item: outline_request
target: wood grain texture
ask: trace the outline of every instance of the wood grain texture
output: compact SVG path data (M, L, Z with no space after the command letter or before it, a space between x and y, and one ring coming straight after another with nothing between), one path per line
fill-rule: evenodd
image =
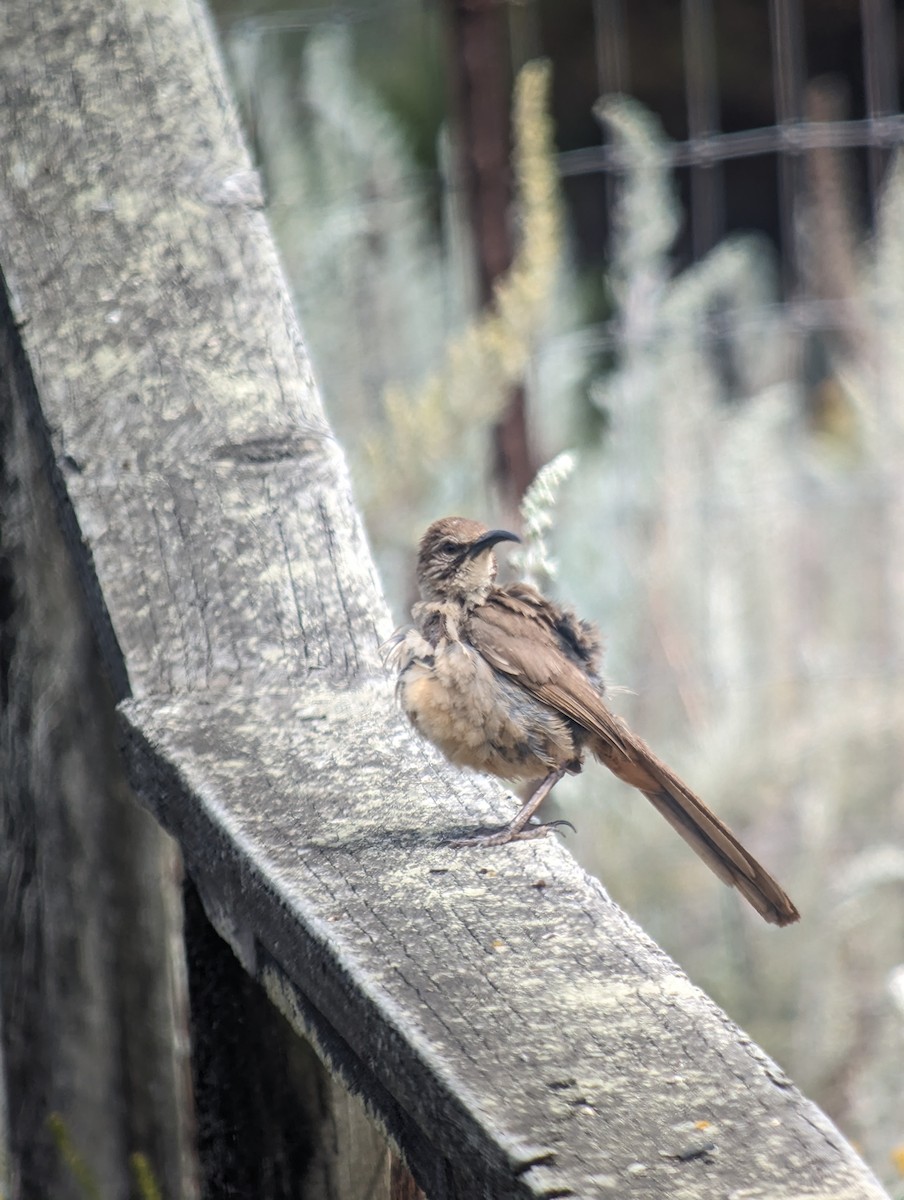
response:
M240 139L202 8L179 2L105 4L71 0L36 9L23 2L3 6L1 50L6 98L0 152L0 251L13 314L20 323L36 383L63 512L72 539L83 538L89 553L78 557L84 584L93 594L97 631L119 696L239 683L293 683L312 670L344 673L376 666L375 580L351 498L345 463L325 422L261 204L259 185Z
M11 1200L44 1196L59 1200L85 1200L86 1190L60 1152L52 1128L64 1136L106 1198L130 1193L130 1154L141 1152L163 1195L189 1200L197 1196L192 1163L192 1104L187 1079L179 853L130 792L117 742L117 718L58 523L51 493L26 422L21 393L29 384L19 346L0 305L0 1068L0 1194Z
M416 741L392 709L389 685L371 682L345 691L128 703L123 708L131 770L166 828L177 837L213 918L253 974L303 1000L282 1001L399 1140L430 1200L448 1196L881 1196L882 1192L823 1115L607 898L559 845L534 841L471 855L443 844L478 821L499 821L512 810L502 790L457 780L433 752Z
M0 108L0 261L33 381L31 416L121 714L126 758L136 791L178 841L211 921L274 1001L394 1137L430 1200L518 1197L871 1197L883 1193L832 1126L551 841L470 854L447 849L444 837L511 815L514 805L500 788L456 775L403 726L376 654L389 622L351 497L344 461L324 419L203 11L190 0L6 0L1 17L4 103Z

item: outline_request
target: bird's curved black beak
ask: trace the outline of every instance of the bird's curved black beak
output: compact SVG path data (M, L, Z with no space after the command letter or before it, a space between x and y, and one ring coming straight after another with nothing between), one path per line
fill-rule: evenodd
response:
M504 541L521 542L520 536L506 530L496 529L487 532L470 545L467 551L467 558L475 558L485 551L489 550L499 542Z

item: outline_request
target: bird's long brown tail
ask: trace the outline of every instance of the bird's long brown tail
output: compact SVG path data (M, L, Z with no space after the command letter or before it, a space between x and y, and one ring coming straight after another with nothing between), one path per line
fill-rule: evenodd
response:
M745 898L768 922L783 926L799 920L798 910L782 888L742 845L730 830L650 749L643 741L619 722L619 739L621 747L594 738L593 753L620 779L641 791L715 873L726 883L737 888Z

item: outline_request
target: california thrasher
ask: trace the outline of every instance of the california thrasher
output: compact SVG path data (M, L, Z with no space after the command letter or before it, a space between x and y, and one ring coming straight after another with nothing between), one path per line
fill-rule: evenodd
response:
M520 541L515 534L452 516L431 524L420 543L417 573L422 600L411 609L414 626L395 635L391 657L399 669L398 688L402 706L418 732L436 745L450 762L511 780L542 780L512 822L499 831L460 840L458 846L494 846L547 835L556 824L528 824L541 803L565 773L579 773L587 749L619 778L641 791L722 880L735 887L768 922L786 926L800 917L789 897L712 811L607 707L600 674L601 642L597 628L545 598L526 582L497 586L494 546L501 541Z

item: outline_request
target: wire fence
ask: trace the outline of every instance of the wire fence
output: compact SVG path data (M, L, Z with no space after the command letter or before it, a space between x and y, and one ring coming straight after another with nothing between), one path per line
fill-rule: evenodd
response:
M777 165L778 201L783 257L793 272L798 208L802 193L801 154L820 149L865 151L865 181L870 211L874 215L890 149L904 142L904 124L899 114L899 73L896 11L892 0L860 0L859 21L851 31L861 48L860 70L844 80L863 115L854 120L836 114L831 120L814 105L807 51L808 33L832 6L816 3L804 7L800 0L768 0L769 61L760 63L760 71L771 78L772 124L723 132L721 125L720 49L714 0L682 0L680 11L685 139L672 144L666 152L670 164L690 170L689 206L693 256L698 259L726 233L723 164L735 159L774 156ZM632 92L631 44L625 0L592 0L592 11L599 92ZM605 147L591 147L562 155L562 176L619 170L618 157ZM655 28L646 33L655 40Z

